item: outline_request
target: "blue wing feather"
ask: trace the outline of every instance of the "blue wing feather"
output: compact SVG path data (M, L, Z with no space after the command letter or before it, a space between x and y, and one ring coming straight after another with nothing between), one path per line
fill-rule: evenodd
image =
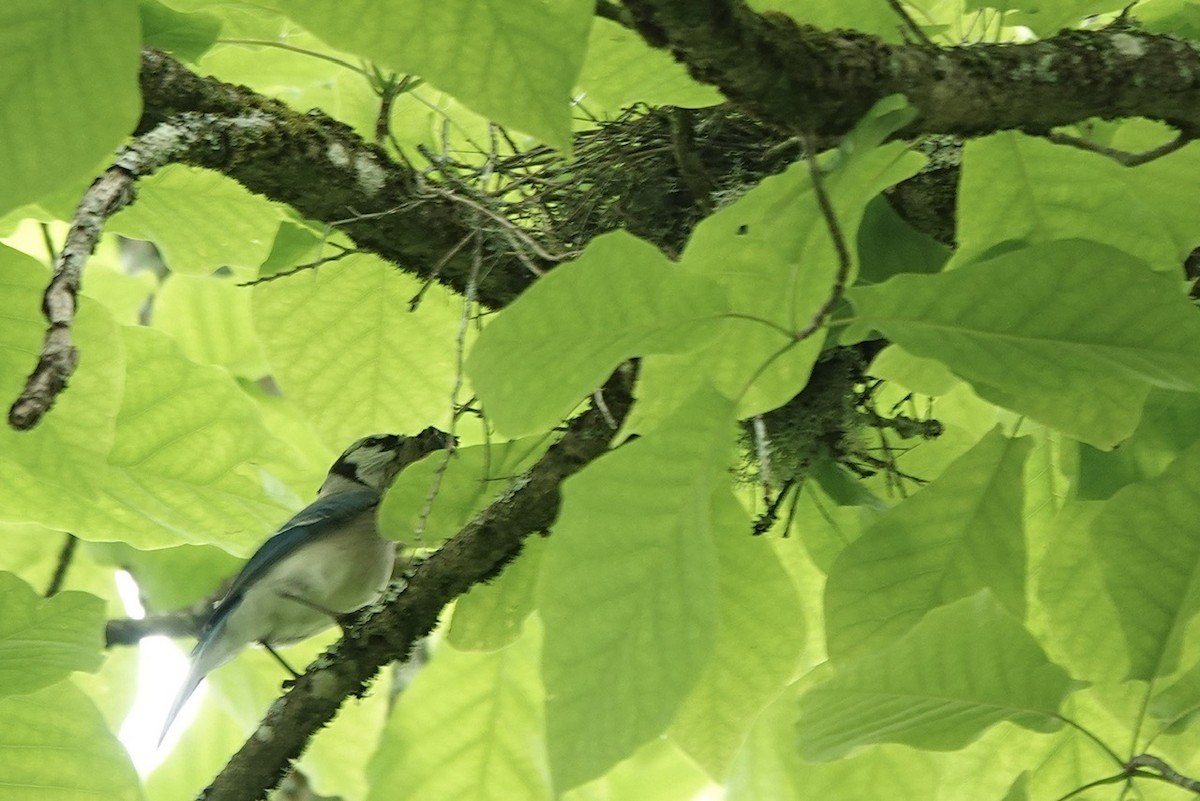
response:
M202 631L192 656L192 668L169 712L159 739L161 744L174 719L207 672L221 660L215 662L204 659L207 650L218 640L229 616L240 604L246 588L302 545L336 531L339 523L345 522L377 505L380 499L378 493L364 487L362 491L351 491L319 499L288 520L279 531L266 541L245 565L232 584L229 592L214 610Z
M349 520L379 504L380 496L372 490L365 488L361 491L341 493L317 500L291 518L256 551L233 582L227 595L215 608L206 625L206 631L212 630L240 603L244 588L255 581L273 566L293 552L301 545L336 530L338 524Z

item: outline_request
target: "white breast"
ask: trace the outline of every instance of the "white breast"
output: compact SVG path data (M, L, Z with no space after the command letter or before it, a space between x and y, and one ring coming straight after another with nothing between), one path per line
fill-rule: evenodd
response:
M378 537L375 528L375 510L371 509L275 564L246 592L237 608L231 612L226 623L226 636L232 641L285 644L309 637L335 624L331 612L340 615L354 611L374 601L390 579L395 553L395 543Z

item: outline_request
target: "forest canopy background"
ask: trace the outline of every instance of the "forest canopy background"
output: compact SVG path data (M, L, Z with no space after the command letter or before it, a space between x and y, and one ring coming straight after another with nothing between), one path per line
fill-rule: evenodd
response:
M952 799L1183 798L1200 791L1200 643L1193 629L1200 602L1200 319L1194 307L1200 201L1200 4L1192 0L1015 0L755 0L358 1L8 0L0 11L0 391L10 409L0 461L0 798L260 798L282 781L295 797L463 799ZM195 717L152 770L140 776L117 734L142 683L136 645L153 634L190 637L239 563L314 492L334 456L356 437L385 430L413 434L432 424L458 436L459 448L406 469L380 507L382 531L407 545L394 591L354 625L289 651L307 672L286 689L277 664L255 651L214 673ZM115 573L132 575L149 615L133 620L116 595Z

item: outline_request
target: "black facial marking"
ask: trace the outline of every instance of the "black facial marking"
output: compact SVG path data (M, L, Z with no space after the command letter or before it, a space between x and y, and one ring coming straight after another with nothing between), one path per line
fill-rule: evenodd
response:
M362 445L366 447L380 447L386 449L393 449L399 446L403 438L397 435L391 434L377 435L368 437L363 440Z
M342 454L331 468L330 473L335 474L355 482L362 483L358 474L358 465L348 457L364 448L384 450L395 450L399 448L404 438L394 434L380 434L364 438Z
M330 470L330 474L336 474L352 481L358 481L357 473L355 465L343 457L337 460Z

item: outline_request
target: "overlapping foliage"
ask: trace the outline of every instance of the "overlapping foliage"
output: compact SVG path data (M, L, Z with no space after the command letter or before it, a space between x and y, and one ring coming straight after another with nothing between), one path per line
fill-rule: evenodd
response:
M597 236L504 309L488 311L353 246L324 221L309 221L215 173L173 166L140 183L138 203L116 217L87 270L75 333L82 361L65 394L35 431L0 433L0 798L184 798L203 788L278 695L279 668L251 652L215 674L200 712L159 766L140 780L116 735L147 677L125 649L103 649L103 619L125 617L112 576L128 569L151 610L166 611L201 601L314 489L331 457L351 438L376 431L454 428L463 445L447 468L424 462L403 473L381 509L389 537L433 549L506 491L607 378L637 360L636 404L606 454L563 483L561 515L512 564L448 608L426 665L393 696L387 675L314 738L299 767L317 792L352 799L690 799L715 787L731 799L1033 799L1122 797L1131 776L1139 798L1183 798L1182 783L1131 760L1145 751L1186 777L1200 775L1200 643L1193 626L1200 611L1200 324L1181 265L1200 241L1200 144L1136 167L1011 130L968 141L963 147L953 254L901 221L879 195L922 170L926 158L892 135L916 116L902 96L889 96L820 157L720 194L675 259L623 230ZM0 9L0 51L8 55L0 100L0 397L15 398L38 353L48 247L59 245L75 200L138 121L138 46L159 45L206 73L338 118L370 140L379 130L380 97L414 74L385 117L392 156L454 159L479 165L543 144L568 152L573 134L636 104L705 106L719 97L586 0L212 3L202 0L11 0ZM1040 36L1122 8L1125 2L911 0L912 15L939 44ZM758 3L807 22L900 40L898 16L884 0L793 2ZM836 353L862 353L837 404L801 412L839 424L767 424ZM1163 126L1138 119L1087 125L1086 134L1133 152L1171 139ZM1135 11L1156 31L1196 34L1196 3L1146 0ZM139 273L118 252L116 235L153 241L167 270ZM81 540L61 593L43 599L68 532Z

